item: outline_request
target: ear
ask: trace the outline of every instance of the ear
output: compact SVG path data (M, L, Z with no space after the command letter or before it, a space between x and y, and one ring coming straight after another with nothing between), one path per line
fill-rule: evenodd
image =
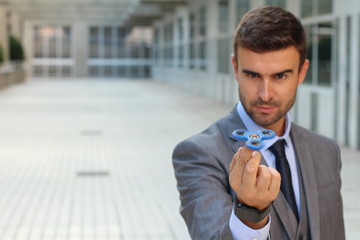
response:
M231 60L233 69L233 73L236 79L237 79L238 73L238 66L237 59L236 59L234 54L231 54Z
M307 59L306 58L303 64L300 69L299 76L299 78L298 85L302 84L305 79L306 75L309 65L309 60Z

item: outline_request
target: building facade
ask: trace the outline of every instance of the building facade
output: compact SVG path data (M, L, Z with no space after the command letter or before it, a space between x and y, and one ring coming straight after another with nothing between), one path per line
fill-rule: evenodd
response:
M277 5L288 9L302 20L308 36L308 57L311 64L306 80L299 88L296 103L291 113L293 121L305 127L337 140L340 144L356 149L360 149L360 72L360 48L359 44L360 2L355 0L172 0L90 0L85 2L81 0L36 0L0 0L0 43L5 50L4 55L8 59L7 44L7 36L11 33L21 39L26 52L28 75L48 77L93 77L110 78L133 77L152 77L156 80L174 83L197 93L207 95L227 104L235 104L238 100L237 85L231 69L232 39L234 31L241 18L248 10L265 5Z
M360 88L359 84L360 78L359 71L360 57L359 46L360 2L352 0L224 0L201 0L189 2L187 6L178 7L174 14L164 16L161 20L154 22L153 27L154 40L153 49L154 64L153 69L153 78L163 81L168 81L185 87L200 94L208 95L228 104L235 104L238 100L237 85L232 72L230 58L232 51L232 39L234 31L244 13L256 7L266 5L277 5L287 9L300 18L306 29L308 40L308 57L311 64L305 81L298 90L297 101L291 113L293 121L305 127L337 140L340 144L356 149L360 149L360 109L359 98Z

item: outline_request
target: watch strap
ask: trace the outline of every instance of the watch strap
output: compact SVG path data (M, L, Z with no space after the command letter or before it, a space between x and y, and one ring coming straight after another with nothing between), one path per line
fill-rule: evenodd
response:
M239 202L236 197L234 204L234 214L240 219L245 220L251 222L255 222L253 223L259 222L262 220L269 214L271 205L266 208L262 210L259 210L253 207L248 206Z

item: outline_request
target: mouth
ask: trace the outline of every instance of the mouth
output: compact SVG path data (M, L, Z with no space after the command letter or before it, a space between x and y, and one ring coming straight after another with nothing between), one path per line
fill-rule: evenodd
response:
M273 110L274 112L276 107L274 106L256 105L255 105L255 107L260 113L265 114L269 114L273 112Z

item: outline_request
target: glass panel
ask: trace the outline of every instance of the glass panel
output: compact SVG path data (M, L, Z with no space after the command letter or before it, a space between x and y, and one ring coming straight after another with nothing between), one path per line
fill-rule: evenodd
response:
M90 76L93 77L100 75L99 74L99 67L97 66L90 66L89 68Z
M151 67L149 66L145 66L144 69L144 77L150 77L151 75Z
M136 58L134 59L139 58L140 58L140 50L139 46L138 46L135 44L134 43L131 47L131 58Z
M184 58L183 54L184 55L183 53L184 49L183 51L183 46L179 46L178 49L179 53L178 51L178 62L179 66L178 64L179 67L183 67L184 64L183 63Z
M230 45L229 40L228 38L218 39L218 45L217 50L218 48L218 72L223 73L229 73L230 54Z
M41 28L39 27L35 27L34 30L34 37L35 41L34 54L35 58L42 58L44 56L43 47L44 43L44 39L41 36Z
M319 5L318 8L320 16L322 14L327 14L332 12L332 0L317 0L319 1Z
M150 59L151 57L151 48L148 46L143 46L144 54L143 58L144 57L146 59Z
M190 43L189 48L189 68L191 69L195 67L195 47L194 43Z
M319 32L318 39L318 83L319 85L323 85L330 86L331 84L331 75L332 53L332 47L333 27L331 23L326 23L322 24L318 24L318 31Z
M195 37L195 16L192 12L189 16L189 35L190 39L194 39Z
M183 20L184 19L180 18L178 20L178 38L179 42L182 42L184 37L183 26Z
M63 27L62 30L62 40L63 44L62 51L62 57L65 58L71 58L71 31L70 27Z
M139 66L131 66L130 69L130 76L133 77L139 77L140 74L138 73L140 73L139 68Z
M90 58L98 58L99 56L99 38L98 40L99 31L98 27L90 27Z
M301 3L301 15L304 19L306 17L312 16L314 15L313 10L313 0L302 0Z
M126 75L126 71L125 66L118 66L118 76L121 77L125 77Z
M105 27L104 30L104 58L111 58L112 56L112 31L111 27Z
M237 0L237 12L238 22L240 21L244 14L250 10L250 0Z
M173 52L173 24L171 23L166 26L165 27L165 32L164 36L165 46L164 52L165 56L164 55L165 61L165 65L168 66L172 66L173 64L173 57L174 59Z
M202 70L206 70L207 68L207 58L206 49L207 51L206 47L207 45L205 41L204 41L199 44L199 49L200 65L200 69Z
M312 27L311 25L309 26L304 26L307 38L307 59L309 60L310 64L310 65L307 72L306 77L304 81L304 83L308 83L310 84L312 83L312 79L313 55L313 46L312 35L313 37L312 31Z
M69 66L63 66L62 69L62 76L67 77L71 76L71 72L72 68Z
M206 34L206 8L204 7L200 9L199 16L199 35L201 36L205 36Z
M229 28L229 4L228 0L220 0L219 3L218 12L219 10L219 24L219 32L223 33L228 32Z
M49 69L49 76L52 77L56 77L57 75L57 67L55 66L50 65L48 69Z
M107 77L111 77L112 75L112 66L104 66L104 76Z
M266 4L265 2L266 5L279 6L283 8L287 7L285 5L285 0L266 0Z
M57 29L53 27L48 27L48 47L48 56L46 57L52 58L56 58L57 56L56 51L57 53L57 36L61 35L59 34L58 33L58 29ZM50 76L55 76L51 74L53 74L54 73L50 71Z
M34 76L43 76L45 71L44 66L34 66L33 68L33 72Z

